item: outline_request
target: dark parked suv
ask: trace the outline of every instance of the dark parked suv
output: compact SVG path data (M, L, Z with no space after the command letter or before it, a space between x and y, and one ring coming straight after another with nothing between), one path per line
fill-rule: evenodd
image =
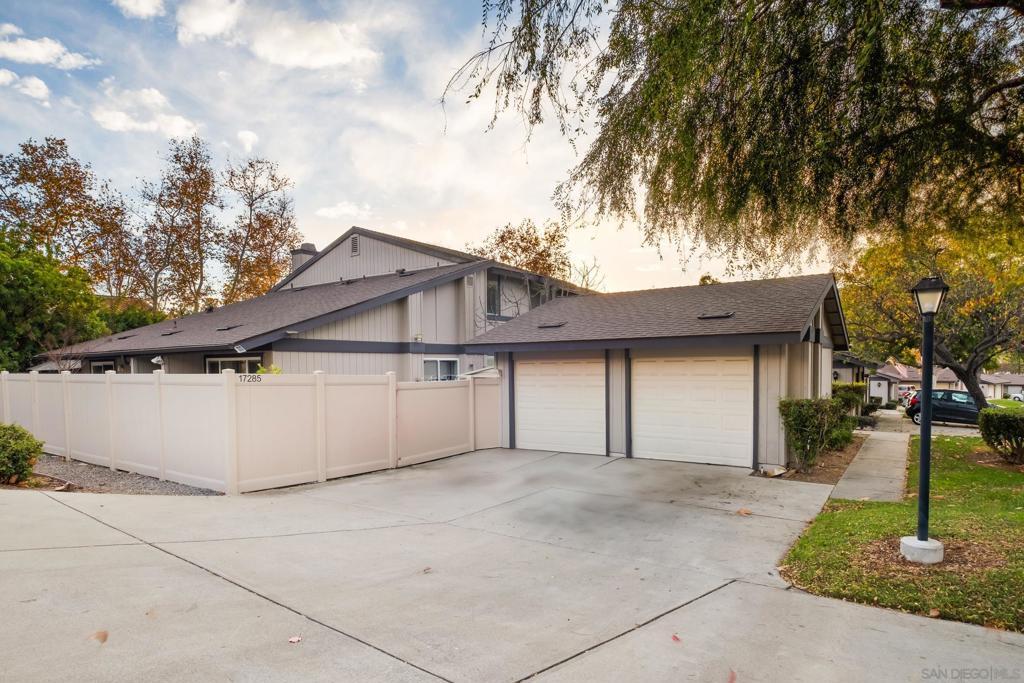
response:
M972 424L977 424L979 410L974 400L967 391L933 390L932 399L933 421ZM921 424L920 391L906 408L906 414L912 419L915 424Z

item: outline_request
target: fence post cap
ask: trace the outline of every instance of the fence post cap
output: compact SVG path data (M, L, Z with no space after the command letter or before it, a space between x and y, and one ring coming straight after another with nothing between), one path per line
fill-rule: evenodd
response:
M106 375L112 375L117 374L116 371L112 370L108 370L104 371L105 376Z
M72 371L68 370L61 370L60 373L62 375L70 375Z
M235 370L231 369L224 369L223 371L222 369L222 374L233 375L235 374Z
M1 372L0 370L0 374L5 375L6 375L10 374L8 370L2 370Z
M30 370L29 373L31 375L37 375L39 374L37 370Z
M321 375L326 374L325 371L321 370L316 370L311 374L317 375Z

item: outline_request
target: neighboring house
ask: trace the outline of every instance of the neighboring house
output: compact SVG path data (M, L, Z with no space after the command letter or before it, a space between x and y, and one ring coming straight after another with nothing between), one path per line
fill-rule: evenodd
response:
M919 390L921 386L921 369L891 360L871 375L869 391L871 396L878 396L888 400L896 400L903 390ZM1000 398L1007 393L1014 393L1009 390L1013 383L1014 376L1002 373L991 374L979 373L979 384L986 398ZM937 368L933 378L933 389L966 391L965 386L949 368Z
M457 251L354 226L321 252L308 243L293 252L293 270L268 295L100 338L61 351L81 362L83 372L147 373L161 367L166 373L217 373L228 368L244 374L273 364L286 373L378 374L393 371L403 381L456 379L462 373L481 369L494 360L481 353L466 353L464 342L549 300L582 291L572 285Z
M1024 394L1024 374L1000 372L994 375L1003 381L1002 386L1005 395Z
M846 352L835 352L833 360L833 380L837 382L852 383L867 383L869 375L878 368L878 364L866 361Z
M833 351L848 349L848 335L833 275L820 275L573 297L556 300L479 336L466 346L472 353L497 355L497 364L502 373L502 445L506 447L605 454L751 467L786 465L785 436L778 409L780 398L830 396L833 373Z

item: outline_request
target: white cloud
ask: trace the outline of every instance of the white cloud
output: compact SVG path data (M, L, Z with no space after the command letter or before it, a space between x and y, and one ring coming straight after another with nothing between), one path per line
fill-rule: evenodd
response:
M10 87L24 95L36 100L46 107L50 107L49 100L50 91L45 82L34 76L30 76L20 77L12 71L5 69L0 69L0 87Z
M176 12L178 40L183 44L209 39L219 38L230 44L244 45L258 58L266 63L287 68L320 69L376 62L379 56L366 33L355 22L324 20L307 20L288 12L245 6L243 0L226 2L215 0L187 0Z
M271 64L292 68L320 69L373 61L379 56L371 46L367 37L357 25L343 22L297 20L283 13L278 13L257 22L248 30L247 41L250 48L257 57Z
M227 34L234 28L240 17L244 8L244 0L189 0L178 7L176 14L178 40L183 43L205 40Z
M332 206L319 208L314 214L322 218L333 219L349 218L358 219L368 219L373 215L370 206L365 203L361 205L348 201L341 201Z
M163 0L112 0L112 2L125 16L136 18L145 19L163 15L165 11Z
M0 26L0 58L21 63L47 65L64 70L73 70L100 63L99 61L79 53L71 52L59 41L46 37L35 39L24 38L22 30L13 24L5 23Z
M174 112L167 98L156 88L145 88L137 90L119 89L111 77L102 82L104 100L92 108L91 113L93 120L105 129L118 132L140 131L145 132L158 132L168 137L186 137L196 132L197 126L190 120Z
M241 130L237 132L237 138L246 153L250 153L259 140L258 136L255 132L248 130Z

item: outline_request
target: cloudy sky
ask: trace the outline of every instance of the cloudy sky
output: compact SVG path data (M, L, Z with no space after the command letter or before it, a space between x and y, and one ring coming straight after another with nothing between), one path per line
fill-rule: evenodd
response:
M504 116L494 130L487 130L492 111L485 101L466 106L464 98L455 98L443 112L439 99L449 75L482 43L479 0L417 0L288 2L265 0L93 0L74 3L6 0L0 8L0 151L9 152L28 137L67 137L73 153L125 190L158 173L167 137L200 133L221 160L255 154L277 161L294 182L298 224L306 239L322 247L353 223L457 248L479 241L497 226L530 217L539 223L555 214L550 193L576 161L575 153L553 125L537 131L529 144L514 113ZM644 248L639 230L605 225L577 230L570 239L574 260L597 258L606 276L605 289L620 290L694 283L703 271L721 275L721 263L692 259L683 267L671 245Z

